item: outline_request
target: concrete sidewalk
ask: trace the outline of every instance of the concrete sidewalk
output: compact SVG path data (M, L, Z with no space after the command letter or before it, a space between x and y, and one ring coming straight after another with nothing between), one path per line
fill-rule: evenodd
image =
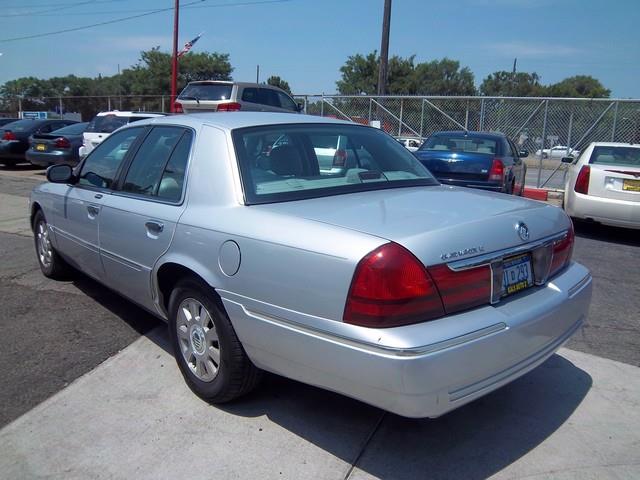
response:
M203 479L210 478L286 479L405 478L506 478L617 479L640 478L640 368L565 349L530 374L491 395L436 420L412 420L402 418L338 395L271 375L255 393L234 404L216 408L201 401L187 389L167 348L166 329L161 326L0 431L0 479L42 478L78 479L95 478Z

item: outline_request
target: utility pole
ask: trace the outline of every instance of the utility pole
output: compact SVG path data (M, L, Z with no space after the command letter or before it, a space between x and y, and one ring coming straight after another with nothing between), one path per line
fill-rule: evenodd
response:
M377 95L386 95L387 73L388 61L389 39L391 8L391 0L385 0L384 7L382 34L379 70Z
M512 73L513 73L514 76L516 74L517 62L517 58L514 58L513 69Z
M259 83L259 77L260 67L258 64L256 67L256 83Z
M177 83L178 63L178 59L177 55L178 51L178 36L179 14L179 0L175 0L174 26L173 39L172 73L171 80L170 112L175 113L175 101L177 94Z

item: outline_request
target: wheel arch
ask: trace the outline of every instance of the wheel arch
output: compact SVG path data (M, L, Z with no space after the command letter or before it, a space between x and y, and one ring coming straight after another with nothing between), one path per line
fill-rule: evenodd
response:
M42 207L38 201L33 201L30 207L30 225L33 232L33 223L35 216L38 211L43 211Z

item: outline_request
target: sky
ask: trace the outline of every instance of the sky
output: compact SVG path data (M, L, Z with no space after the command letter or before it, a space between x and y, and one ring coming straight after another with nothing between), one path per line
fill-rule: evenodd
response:
M516 56L518 71L538 72L544 85L582 74L595 76L618 98L640 98L640 0L392 0L389 55L414 56L417 63L447 57L456 60L473 71L477 87L487 75L498 70L511 70ZM179 46L204 31L193 52L210 51L229 53L235 81L256 81L256 65L260 64L260 82L273 74L287 80L295 94L335 93L340 68L351 55L379 50L384 0L180 0ZM172 46L174 0L0 0L0 83L26 76L45 78L70 74L81 76L111 75L138 62L140 52L159 45L167 53ZM128 20L55 35L11 41L15 38L71 29L145 13L164 8L168 11Z

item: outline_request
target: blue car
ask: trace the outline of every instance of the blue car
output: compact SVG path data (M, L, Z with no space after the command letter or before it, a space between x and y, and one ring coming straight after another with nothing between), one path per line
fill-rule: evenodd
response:
M519 150L511 140L501 133L458 131L443 131L432 134L414 154L440 182L452 185L477 188L505 193L522 195L526 176L526 167L521 157L529 156L527 150Z

